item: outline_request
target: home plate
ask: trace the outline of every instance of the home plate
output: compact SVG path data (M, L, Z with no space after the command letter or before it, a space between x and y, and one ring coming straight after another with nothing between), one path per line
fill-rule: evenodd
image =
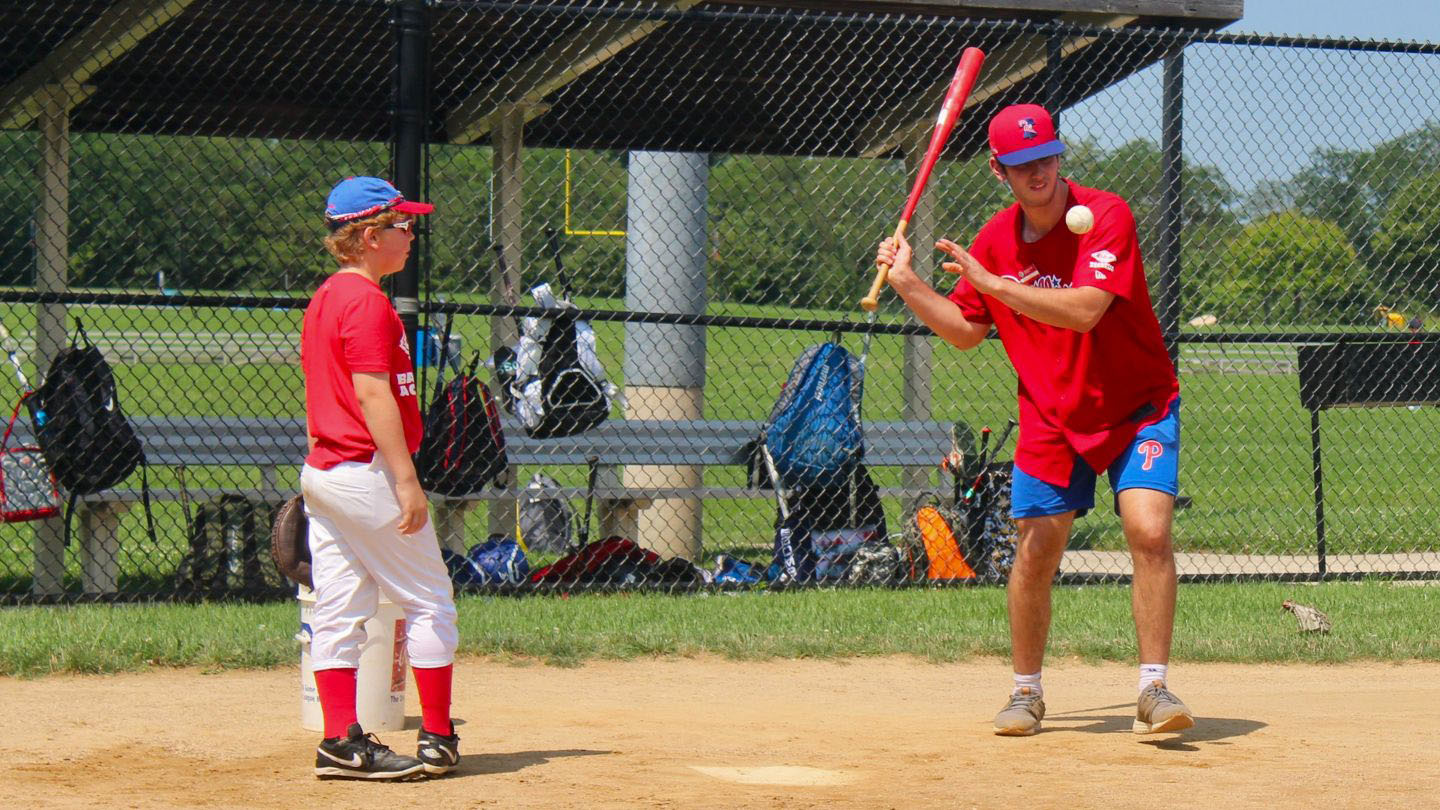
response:
M766 766L742 767L689 766L694 770L708 776L742 784L793 786L824 786L849 784L857 778L854 774L802 766Z

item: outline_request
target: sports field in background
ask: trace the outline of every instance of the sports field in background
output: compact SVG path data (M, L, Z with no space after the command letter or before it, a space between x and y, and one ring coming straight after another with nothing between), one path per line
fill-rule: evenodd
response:
M1306 555L1315 552L1309 413L1300 405L1293 347L1190 344L1181 347L1182 424L1182 492L1192 504L1177 514L1176 545L1181 552ZM275 347L298 345L300 310L73 306L94 342L143 355L144 362L115 362L124 408L132 415L303 417L303 381L297 364L275 360ZM1323 413L1327 540L1329 554L1397 553L1440 550L1433 527L1440 510L1440 489L1423 484L1427 471L1440 467L1440 443L1414 443L1414 437L1440 435L1440 408L1334 409ZM707 419L764 419L796 355L828 335L790 330L714 327L708 328ZM934 418L1000 428L1014 412L1014 376L996 340L965 353L934 341ZM122 521L122 587L169 578L185 547L180 504L156 505L158 547L147 548L142 509L131 509ZM726 553L767 560L774 517L773 500L706 500L703 529L707 554ZM876 422L902 419L901 378L903 338L879 335L872 343L866 382L865 418ZM31 529L23 524L0 526L0 590L25 591L31 566ZM1124 543L1104 486L1095 512L1077 522L1071 548L1124 549ZM259 486L258 468L189 469L190 488ZM623 385L624 324L596 322L602 359L611 378ZM854 313L725 304L711 309L729 315L846 319ZM466 353L488 355L489 319L458 315L453 328ZM0 312L14 334L27 335L33 330L34 307L7 305ZM214 344L248 347L256 353L255 363L213 362ZM706 484L735 487L745 484L742 468L707 469ZM565 485L583 486L583 468L555 467L544 470ZM484 538L487 517L483 507L469 513L467 537ZM173 469L152 470L152 487L177 487ZM892 533L900 527L899 503L887 498L887 518ZM898 470L877 468L880 485L899 486ZM622 308L622 301L580 300L594 309ZM296 483L297 469L280 471L282 485ZM844 345L858 353L862 337L847 334ZM521 468L521 485L536 470ZM78 576L77 554L68 563Z

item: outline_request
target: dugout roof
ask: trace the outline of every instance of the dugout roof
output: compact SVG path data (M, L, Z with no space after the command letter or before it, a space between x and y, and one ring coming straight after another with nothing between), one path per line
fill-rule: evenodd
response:
M763 0L742 6L729 0L667 0L641 8L605 0L582 4L430 0L430 136L435 142L486 143L498 112L513 104L524 110L526 146L830 155L888 155L907 137L928 129L960 48L979 43L989 58L951 152L979 149L986 111L1018 99L1047 99L1063 108L1165 57L1167 45L1158 38L1142 44L1104 36L1106 30L1140 27L1212 30L1240 19L1244 0L1032 0L848 2L844 0ZM388 141L391 136L396 30L395 3L378 0L17 0L0 9L0 129L29 127L52 88L63 87L72 131ZM1057 21L1079 27L1056 36L1037 31L1032 24ZM1047 79L1045 64L1058 49L1063 61L1059 80Z

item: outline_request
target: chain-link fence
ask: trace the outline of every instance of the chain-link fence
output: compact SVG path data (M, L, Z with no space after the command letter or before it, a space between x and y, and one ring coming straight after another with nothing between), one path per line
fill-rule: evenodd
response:
M506 484L431 497L432 515L456 583L471 589L770 587L817 583L895 584L1003 581L1014 543L1007 505L1017 378L998 339L963 353L929 335L888 290L873 321L856 307L925 149L944 87L962 47L984 48L988 62L908 230L917 246L945 235L963 243L1013 198L988 169L984 123L1005 104L1039 100L1058 112L1069 179L1122 194L1135 213L1153 300L1176 359L1184 403L1184 456L1174 538L1181 575L1192 578L1440 575L1440 491L1426 483L1440 464L1436 319L1440 286L1440 206L1427 191L1440 181L1440 46L1280 39L1134 26L1130 16L1049 22L663 5L470 2L26 2L0 11L0 314L23 376L37 386L64 345L98 347L146 463L123 445L47 444L51 466L120 475L97 490L25 486L48 415L19 405L5 449L0 592L8 601L282 595L289 590L269 559L273 509L296 492L306 443L298 331L308 296L335 264L321 247L323 197L337 179L356 174L391 176L406 193L436 203L390 292L411 329L425 401L472 368L505 407ZM863 387L864 468L770 488L773 459L756 442L801 355ZM1069 579L1126 577L1131 565L1108 487L1100 485L1095 510L1077 521L1061 571ZM537 409L573 406L604 418L581 429L538 426ZM944 293L953 283L924 249L916 268ZM558 362L547 338L578 334L578 351ZM101 423L76 435L124 439ZM553 317L567 296L582 317ZM580 386L553 385L557 367Z

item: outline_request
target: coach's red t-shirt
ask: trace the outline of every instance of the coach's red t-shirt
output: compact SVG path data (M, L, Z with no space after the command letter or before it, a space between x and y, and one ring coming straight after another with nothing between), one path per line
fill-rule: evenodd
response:
M1049 288L1098 287L1117 296L1093 329L1086 333L1048 325L1017 313L996 299L979 294L963 277L949 296L971 323L993 323L1017 374L1020 424L1016 463L1025 473L1058 486L1068 485L1076 452L1096 471L1105 471L1144 426L1162 418L1178 394L1178 384L1149 295L1132 213L1121 196L1065 181L1069 187L1068 207L1082 203L1092 210L1096 224L1087 234L1075 235L1061 222L1035 243L1022 241L1022 219L1018 203L996 214L978 233L970 252L991 272L1032 286Z
M305 378L307 426L316 443L305 463L320 469L329 469L344 461L370 462L377 451L360 407L351 375L356 372L387 373L401 414L406 441L412 454L418 450L422 435L422 424L416 395L414 370L402 322L380 286L363 275L348 272L331 275L319 288L305 311L300 354Z

